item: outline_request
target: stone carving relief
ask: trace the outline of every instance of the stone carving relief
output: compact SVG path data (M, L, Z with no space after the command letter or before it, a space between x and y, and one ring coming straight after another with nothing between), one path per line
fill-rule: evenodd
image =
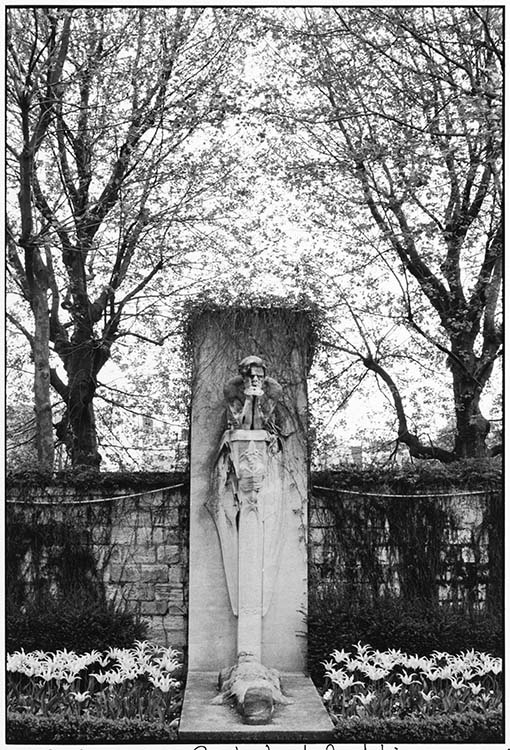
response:
M228 426L222 437L214 467L210 495L206 505L214 520L219 538L228 592L233 613L238 618L237 639L238 663L222 671L220 678L222 692L216 701L235 700L246 723L267 723L271 718L275 702L289 702L282 694L278 674L261 664L262 638L262 621L271 604L285 532L285 499L283 495L282 473L285 469L284 440L278 418L278 406L282 396L282 387L276 380L266 375L266 365L258 356L244 358L239 365L239 375L227 381L224 387Z

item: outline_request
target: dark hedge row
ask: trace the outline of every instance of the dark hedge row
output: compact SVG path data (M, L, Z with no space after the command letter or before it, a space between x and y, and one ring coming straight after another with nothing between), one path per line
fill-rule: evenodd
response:
M393 742L427 744L436 742L449 743L502 743L504 739L503 716L501 710L494 710L484 713L469 711L441 716L424 718L410 717L405 719L351 718L337 720L335 732L337 740L346 743L395 743Z
M434 491L450 492L486 490L497 490L502 488L502 461L500 457L489 459L467 459L446 465L436 461L426 461L394 467L365 467L351 466L336 470L330 470L312 473L312 485L356 491L397 493L406 494L434 494Z
M27 652L36 650L51 651L62 649L73 650L80 653L96 650L103 651L111 647L130 648L135 640L144 640L147 630L147 625L133 614L110 602L76 595L70 598L55 599L49 598L43 602L29 605L23 611L13 606L7 606L6 623L6 648L9 653L23 649Z
M390 742L423 743L441 742L446 743L501 743L504 739L502 711L491 711L484 714L472 711L462 713L436 717L397 719L354 718L337 720L335 734L338 741L347 743ZM133 719L95 719L88 717L51 716L41 717L20 713L8 712L7 717L7 742L15 744L62 743L106 743L157 744L178 742L176 726Z
M25 743L31 744L50 743L74 744L79 742L86 743L162 744L177 741L177 731L175 727L164 723L159 724L151 721L124 718L116 720L62 715L46 716L38 716L17 712L7 712L6 733L8 743L18 744Z
M319 687L324 684L324 669L321 663L336 649L352 650L353 645L360 641L382 651L394 648L406 653L427 656L435 650L444 651L454 654L473 649L490 653L494 656L502 656L503 640L503 619L501 615L485 613L471 614L444 608L427 601L408 601L396 598L388 598L373 602L362 602L345 599L336 589L322 590L312 587L309 592L308 629L308 648L309 670L312 678Z
M6 477L6 488L27 488L27 494L38 488L55 487L72 487L84 491L88 494L92 491L110 493L114 493L118 490L126 490L139 491L157 489L182 483L187 486L189 482L189 476L187 472L108 472L100 473L90 470L70 470L59 472L50 477L35 471L9 472Z

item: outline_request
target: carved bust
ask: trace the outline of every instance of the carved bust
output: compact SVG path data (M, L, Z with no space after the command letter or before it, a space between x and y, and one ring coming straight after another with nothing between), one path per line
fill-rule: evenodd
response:
M266 376L266 364L262 359L256 356L248 356L239 363L239 374L227 381L224 387L224 394L228 408L228 418L229 428L249 430L257 430L264 429L270 432L276 432L275 413L276 406L282 395L282 387L275 379Z

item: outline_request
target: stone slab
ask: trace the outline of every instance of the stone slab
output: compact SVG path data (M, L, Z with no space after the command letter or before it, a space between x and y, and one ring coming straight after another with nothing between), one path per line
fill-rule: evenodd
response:
M282 674L282 682L284 693L295 701L289 705L276 707L271 724L254 726L243 724L241 718L235 709L229 705L212 705L211 701L217 694L218 672L189 672L188 676L179 730L179 740L183 743L208 742L212 743L231 742L328 742L334 739L332 722L311 680L302 674L288 673Z

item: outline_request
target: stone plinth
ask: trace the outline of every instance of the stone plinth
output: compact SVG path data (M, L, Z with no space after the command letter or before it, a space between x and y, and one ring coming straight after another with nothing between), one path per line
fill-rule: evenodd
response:
M213 743L235 742L240 743L252 742L256 743L271 742L327 743L334 740L333 725L311 680L301 674L282 674L282 682L285 692L293 702L289 705L277 706L271 724L252 726L243 725L240 721L238 713L230 705L215 705L210 701L216 693L217 674L213 672L194 672L189 674L179 730L179 740L184 743L208 742Z
M219 537L211 514L205 505L214 491L212 478L222 437L227 426L223 387L226 381L237 374L237 365L244 357L255 353L267 362L269 374L281 384L283 391L281 406L282 459L284 467L281 492L285 502L281 547L270 605L262 619L261 660L264 665L285 672L303 672L305 667L306 649L307 556L306 529L308 484L307 467L307 401L306 378L310 362L310 328L306 313L268 308L268 310L219 310L203 312L193 323L193 345L194 367L191 422L189 604L189 671L216 672L237 662L238 619L232 609ZM257 550L251 550L252 556L258 554Z

